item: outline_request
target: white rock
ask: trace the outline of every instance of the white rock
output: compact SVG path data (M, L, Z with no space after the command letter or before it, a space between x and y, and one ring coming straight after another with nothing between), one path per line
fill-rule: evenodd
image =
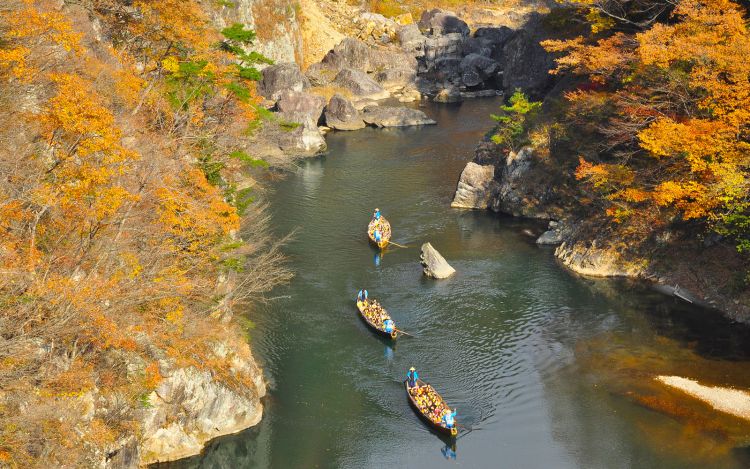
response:
M447 278L456 272L454 268L450 266L441 254L429 243L424 243L421 248L421 262L424 267L423 271L426 276L439 279Z

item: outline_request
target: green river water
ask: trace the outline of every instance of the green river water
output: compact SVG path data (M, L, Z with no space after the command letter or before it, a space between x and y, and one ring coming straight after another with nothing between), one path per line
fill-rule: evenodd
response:
M567 271L554 259L553 249L536 246L528 231L540 232L544 225L485 212L449 209L458 176L480 138L493 124L489 116L500 103L492 98L455 105L425 105L424 110L440 123L436 126L407 129L373 129L328 135L329 154L301 164L300 170L274 185L270 200L274 230L280 235L297 232L285 250L296 276L290 285L275 290L276 301L252 313L251 344L268 377L269 388L263 420L255 428L210 442L203 454L168 466L178 468L377 468L381 467L554 468L750 468L750 426L654 382L657 374L674 374L719 384L750 388L750 331L709 312L657 293L646 286L624 281L583 279ZM402 385L405 373L412 364L458 411L458 421L467 427L454 444L430 431L409 407ZM395 345L372 334L357 316L353 298L362 285L386 306L400 328L418 337L400 337ZM375 205L392 222L395 241L411 247L390 249L380 259L366 241L365 228ZM418 246L430 241L458 271L454 277L439 282L422 277Z

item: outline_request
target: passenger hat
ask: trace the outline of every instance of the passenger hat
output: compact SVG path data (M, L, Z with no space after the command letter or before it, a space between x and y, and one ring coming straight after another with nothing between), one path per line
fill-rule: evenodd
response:
M410 369L410 371L415 371L415 367L414 369L413 365Z

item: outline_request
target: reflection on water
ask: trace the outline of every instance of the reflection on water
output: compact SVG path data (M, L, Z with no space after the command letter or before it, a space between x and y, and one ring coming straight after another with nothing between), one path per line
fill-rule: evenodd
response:
M168 466L181 468L414 467L650 468L747 467L750 429L747 423L722 415L652 380L656 374L677 374L711 383L750 388L750 331L714 314L685 305L631 282L582 279L562 270L549 249L538 248L524 230L541 228L534 222L498 217L490 213L452 210L449 206L456 180L480 136L489 128L498 101L488 100L453 106L426 106L439 125L422 129L374 130L330 134L328 157L302 164L300 172L279 183L272 201L273 222L280 235L300 229L286 250L297 275L290 286L279 289L278 296L289 296L254 314L253 347L269 376L270 388L263 420L256 428L212 442L202 455ZM461 457L456 457L456 447L426 426L410 408L401 381L412 364L460 412L458 421L469 429L460 435ZM358 317L351 296L363 286L387 307L397 324L417 338L401 337L395 344L372 333ZM369 247L364 229L374 206L380 207L393 225L395 239L412 248L393 249L380 256ZM457 270L456 275L441 282L421 275L418 246L429 240Z

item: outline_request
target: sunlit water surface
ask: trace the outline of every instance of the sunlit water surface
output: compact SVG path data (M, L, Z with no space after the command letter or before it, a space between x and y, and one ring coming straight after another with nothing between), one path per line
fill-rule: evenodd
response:
M302 164L299 171L275 185L271 200L273 227L280 236L297 231L285 250L297 278L273 293L280 299L252 314L251 343L268 376L269 388L263 420L256 428L212 442L201 455L169 466L182 468L445 467L497 468L737 468L750 466L750 427L653 382L654 375L667 372L750 389L750 334L747 329L724 321L714 312L696 309L631 282L579 278L558 265L550 248L538 247L526 231L540 232L540 223L500 217L490 212L449 209L458 176L483 133L490 129L499 100L489 99L450 106L428 105L423 109L440 123L437 127L373 130L328 135L329 154ZM458 420L466 427L454 446L428 429L409 407L401 382L412 364L458 409ZM374 335L357 317L352 298L363 285L389 309L398 326L417 338L401 337L395 345ZM365 239L365 226L377 205L393 224L394 240L410 248L393 248L378 258ZM418 247L429 240L459 272L448 280L436 281L422 277Z

